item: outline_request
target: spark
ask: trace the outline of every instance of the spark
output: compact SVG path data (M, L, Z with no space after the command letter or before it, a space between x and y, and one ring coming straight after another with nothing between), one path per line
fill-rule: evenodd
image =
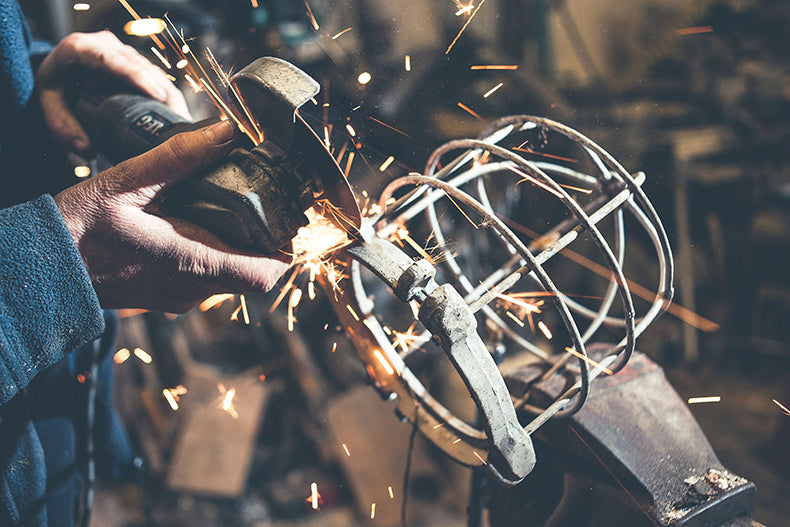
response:
M481 121L483 121L483 119L480 115L475 112L470 108L464 104L458 101L457 106L459 107L467 112L477 119Z
M499 293L494 293L494 296L500 299L520 307L524 309L529 313L540 313L540 309L537 305L520 300L517 298L515 298L516 294L510 295Z
M166 58L157 48L152 46L150 49L156 56L166 67L168 69L172 69L172 67L170 63Z
M390 155L381 165L379 168L380 173L381 172L385 172L395 159L394 156Z
M552 333L543 321L539 321L538 323L538 327L547 339L550 340L552 339Z
M82 165L74 167L74 173L77 178L83 179L89 177L91 174L91 170L89 166Z
M385 370L389 376L395 375L395 371L391 364L389 363L380 350L376 349L378 350L373 351L376 358Z
M167 401L169 405L173 411L177 411L179 408L177 400L175 395L171 391L171 389L166 388L162 390L163 395Z
M433 426L432 428L435 430L445 425L445 423L443 422L441 423L439 423Z
M394 494L392 486L388 486L388 491L390 498L390 499L394 499Z
M404 136L407 137L411 138L411 136L400 130L380 120L370 116L368 118L371 120Z
M348 27L348 28L338 33L331 37L333 41L334 40L335 40L344 34L352 30L354 28L352 27Z
M233 321L238 321L238 314L240 313L241 309L241 305L240 303L232 313L230 317L230 320Z
M124 26L123 29L126 34L134 36L149 36L161 33L166 29L166 24L162 19L156 18L142 18L127 22Z
M473 454L485 465L487 465L487 462L475 451L473 451Z
M713 32L713 27L708 25L706 26L698 26L694 27L682 28L676 30L676 34L680 36L684 36L688 35Z
M458 438L452 442L452 444L456 444L460 442L461 440L461 438Z
M775 399L772 399L773 402L782 410L784 414L790 416L790 410L782 404Z
M486 0L481 0L477 7L471 14L462 27L445 52L445 55L449 54L449 53L454 46L457 41L466 29L472 20L484 4Z
M135 356L143 362L149 365L152 361L152 356L140 348L135 348L133 352Z
M371 505L371 509L370 518L373 519L375 518L376 506L375 502L374 501Z
M543 189L561 199L564 198L563 194L556 190L550 187L546 184L539 180L515 167L507 167L512 171L519 175L523 178L522 181L528 181L533 184Z
M574 186L560 183L559 185L564 188L575 191L583 193L588 195L592 194L593 190Z
M403 333L395 331L394 334L395 341L392 345L398 346L402 349L404 353L408 353L410 348L411 344L421 344L429 341L430 337L417 335L414 333L416 322L413 322L407 330Z
M409 305L412 311L413 317L414 319L418 319L419 309L419 305L416 300L410 300Z
M180 59L176 64L176 68L179 69L184 69L188 64L189 63L187 59Z
M297 306L301 300L302 296L302 290L299 288L294 288L291 293L288 303L288 329L291 333L294 328L294 324L295 320L294 311Z
M525 325L516 315L509 311L508 312L507 310L506 315L514 321L521 327L525 327Z
M470 4L460 7L457 12L456 10L455 16L459 16L463 14L468 14L474 7L474 6L471 2Z
M570 353L576 357L581 359L587 362L595 367L599 369L608 375L613 375L614 373L609 369L603 366L589 357L586 357L572 348L566 347L565 350Z
M310 300L314 300L316 296L314 281L310 281L309 283L308 281L308 297Z
M505 83L501 82L486 92L483 96L483 98L487 98L501 88L504 84Z
M686 323L705 332L712 332L720 329L720 325L701 316L675 303L669 303L666 307L666 311ZM606 279L611 279L611 270L568 248L560 250L561 255ZM645 287L629 279L625 279L630 291L643 299L651 302L655 299L656 293ZM497 214L498 217L520 232L537 240L543 237L539 233L513 221L504 215Z
M342 447L348 458L349 456L350 458L350 453L348 448L346 444L344 443L342 443Z
M346 307L347 309L355 320L358 321L361 319L359 317L353 308L349 305L347 303Z
M346 129L351 136L354 137L356 136L356 132L355 130L350 123L348 124L346 124Z
M473 71L478 70L514 70L518 69L518 65L473 65L469 68Z
M204 312L219 306L226 301L234 298L234 294L227 293L225 294L219 294L213 295L208 298L199 304L198 309L202 312Z
M245 324L248 325L250 324L249 314L248 313L245 296L243 294L241 295L240 296L240 303Z
M546 153L538 152L528 148L523 148L523 145L519 147L514 147L513 150L541 156L545 157L559 160L574 163L578 163L578 160L573 159L556 155Z
M219 383L218 388L224 396L220 406L222 410L230 415L235 419L239 419L239 415L235 409L232 402L236 393L236 388L231 388L225 391L225 387Z
M195 93L200 92L202 88L201 87L189 74L185 74L185 78L186 80L190 85Z
M181 47L181 49L182 53L187 54L191 54L191 49L188 44L184 43Z
M305 4L307 11L308 16L313 27L315 31L318 31L320 28L317 22L307 1L305 0Z
M251 0L251 4L253 8L257 8L259 7L258 0Z
M78 2L80 3L75 3L72 8L76 11L86 11L90 9L90 4L82 2Z
M372 75L368 72L363 72L361 73L360 73L357 80L359 84L364 85L368 84L372 79Z
M308 499L311 503L313 510L318 510L319 506L320 495L319 495L316 482L312 482L310 486L311 488L311 495Z
M721 396L709 396L705 397L694 397L688 399L688 404L711 403L717 403L721 401Z
M355 152L351 151L348 156L344 174L347 180L348 178L352 164L354 160L355 154Z
M410 55L406 54L404 58L404 67L407 72L411 71L411 62Z
M116 364L120 364L126 361L130 356L130 352L128 348L123 348L114 353L113 360Z

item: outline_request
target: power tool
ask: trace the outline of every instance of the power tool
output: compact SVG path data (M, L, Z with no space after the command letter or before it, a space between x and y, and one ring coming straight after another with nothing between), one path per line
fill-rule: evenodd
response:
M337 163L323 143L296 111L319 92L319 84L307 74L289 62L273 57L261 57L231 76L230 83L263 132L264 140L257 146L235 149L220 164L201 174L175 186L162 203L167 213L196 223L235 247L271 254L283 249L308 221L304 212L320 200L325 200L333 211L331 218L339 226L353 235L360 226L360 212L353 193ZM119 91L105 86L85 93L77 103L75 113L99 151L111 161L116 163L147 151L178 133L199 129L217 119L193 123L171 111L166 105L143 95Z

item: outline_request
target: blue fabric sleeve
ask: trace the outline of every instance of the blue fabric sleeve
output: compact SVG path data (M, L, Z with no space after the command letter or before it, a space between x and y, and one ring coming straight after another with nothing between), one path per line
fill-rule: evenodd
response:
M0 404L5 404L40 372L64 357L67 352L98 337L105 330L101 308L80 255L52 197L45 195L35 200L0 211Z

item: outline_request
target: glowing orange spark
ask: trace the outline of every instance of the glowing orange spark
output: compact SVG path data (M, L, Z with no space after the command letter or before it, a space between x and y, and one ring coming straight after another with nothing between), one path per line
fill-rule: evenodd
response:
M539 321L538 323L538 327L547 339L550 340L552 339L552 334L548 327L547 327L543 321Z
M245 324L248 325L250 324L249 314L248 314L245 296L243 295L244 294L240 295L240 303L244 320Z
M566 184L562 184L560 183L559 185L564 188L575 191L583 193L588 195L592 194L593 190L574 186Z
M238 419L239 415L235 409L232 402L234 397L236 394L236 390L237 389L233 388L226 390L224 386L221 384L217 387L224 396L220 406L221 409L235 419Z
M518 65L472 65L470 69L474 71L475 70L514 70L518 69Z
M368 118L373 121L402 135L411 138L411 136L400 130L380 120L370 116Z
M116 364L120 364L126 361L130 356L130 352L128 348L123 348L114 353L113 360Z
M171 393L170 389L166 388L162 390L163 395L167 401L169 405L173 411L177 411L179 408L177 401L173 393Z
M516 315L509 311L506 311L506 315L519 325L522 329L525 325Z
M578 161L574 159L560 156L541 152L538 152L528 148L514 147L513 150L518 151L549 158L560 160L573 163L578 163Z
M462 27L445 52L445 55L449 54L449 53L454 46L457 41L466 29L472 20L478 12L485 2L487 0L481 0L477 7L471 14Z
M150 49L161 62L165 65L167 69L172 69L172 67L170 63L162 53L156 48L152 46Z
M786 415L790 416L790 410L782 404L775 399L772 399L772 400Z
M379 168L379 171L384 172L385 172L395 159L394 156L390 155L381 165Z
M684 28L677 29L676 32L677 35L682 36L696 34L713 32L712 26L700 26Z
M370 518L373 519L375 518L376 506L375 502L371 504L371 511Z
M561 199L565 197L558 191L548 186L548 185L541 181L515 167L507 167L512 171L516 173L522 177L522 181L528 181L533 184L543 189Z
M354 160L355 154L355 152L351 151L348 156L346 165L344 173L344 175L347 179L349 175L352 164Z
M355 311L351 306L347 304L346 307L356 321L359 321L360 319L356 312Z
M487 462L475 451L473 451L473 454L485 465L487 465Z
M354 137L356 136L356 132L354 128L353 128L351 124L346 124L346 129L351 136Z
M720 330L720 325L701 316L675 303L670 303L666 309L669 313L688 324L702 331L710 332ZM611 279L611 269L599 264L568 248L564 248L559 253L565 257L606 279ZM645 300L652 301L656 295L655 292L626 278L630 291ZM501 219L515 229L537 240L541 238L540 234L520 224L501 214L496 215Z
M382 353L381 350L374 350L374 354L376 358L385 370L388 375L394 375L395 371L391 364L387 360Z
M586 357L572 348L566 347L565 350L570 353L576 357L581 359L585 361L609 375L615 374L609 369L603 366L599 363L588 357Z
M482 97L487 99L487 98L498 90L502 87L504 83L502 82L501 82L486 92Z
M135 356L139 358L143 363L150 364L152 361L152 356L140 348L135 348L133 352Z
M404 58L404 67L407 72L411 71L411 62L410 55L406 54Z
M313 510L318 510L319 506L320 495L317 489L317 483L312 481L311 486L311 495L308 499L312 506Z
M343 442L342 447L348 458L349 456L350 458L350 453L348 448L346 444L344 443Z
M688 399L688 404L713 403L721 402L721 396L710 396L706 397L694 397Z
M251 4L253 8L257 8L259 7L258 0L251 0Z
M483 121L483 119L480 115L475 112L470 108L464 104L458 101L457 106L458 106L470 114L477 119L481 121Z
M388 491L390 498L390 499L394 499L394 494L392 486L388 486Z
M354 27L350 27L338 33L331 37L333 41L334 40L335 40L344 34L352 30L353 28Z
M498 293L494 293L494 296L500 299L518 306L524 309L528 312L535 313L539 313L540 311L539 307L534 304L522 301L517 298L515 298L516 294L509 295L505 294Z
M315 31L319 31L319 26L317 22L307 1L305 0L305 4L307 11L308 16L313 27Z

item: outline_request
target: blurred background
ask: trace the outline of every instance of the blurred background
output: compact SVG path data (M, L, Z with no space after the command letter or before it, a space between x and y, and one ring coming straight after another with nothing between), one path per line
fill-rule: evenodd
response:
M665 314L638 341L638 348L661 365L681 397L721 396L720 403L690 406L725 467L757 484L756 520L768 525L784 525L790 515L790 418L776 402L790 407L790 64L786 57L790 4L782 0L630 0L397 0L136 0L131 4L141 16L168 17L195 50L209 48L227 71L236 71L261 55L274 55L294 62L323 85L317 101L302 112L310 126L356 156L340 162L359 195L376 196L391 179L421 169L433 149L452 139L475 136L493 119L514 114L546 116L576 128L612 153L629 170L648 174L644 188L667 227L676 258L676 302L712 322L700 329ZM120 483L101 483L92 525L123 526L152 525L399 525L402 496L409 490L408 515L412 525L466 525L470 496L470 470L455 465L418 437L413 446L410 481L403 483L411 432L366 384L364 371L322 299L300 305L295 329L289 332L283 306L269 314L279 290L247 300L243 314L238 297L178 317L124 311L118 349L133 350L116 358L116 400L136 451L138 470ZM150 39L125 33L130 15L118 1L22 0L35 36L55 42L70 32L109 29L155 62ZM196 118L214 114L213 105L179 78ZM232 389L238 420L197 411L222 405ZM436 375L431 384L452 398L454 381ZM649 272L636 265L629 278L649 282ZM321 494L320 510L313 509L312 482ZM149 365L135 349L154 357Z

